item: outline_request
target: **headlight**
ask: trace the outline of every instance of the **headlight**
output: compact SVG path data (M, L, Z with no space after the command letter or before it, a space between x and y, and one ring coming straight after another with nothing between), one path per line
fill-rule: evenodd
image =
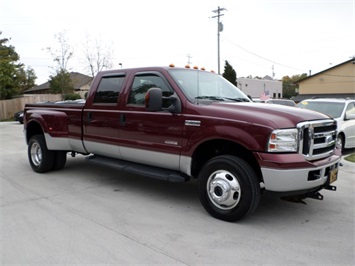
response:
M268 151L271 152L297 152L298 150L298 130L296 129L278 129L280 130L275 130L271 133L268 144Z

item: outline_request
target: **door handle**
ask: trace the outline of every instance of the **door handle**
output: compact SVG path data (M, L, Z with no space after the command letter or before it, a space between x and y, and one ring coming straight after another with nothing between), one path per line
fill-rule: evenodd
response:
M126 115L123 113L121 113L120 116L120 126L125 126L126 124Z
M90 123L91 123L92 119L92 114L93 113L89 112L87 114L87 122Z

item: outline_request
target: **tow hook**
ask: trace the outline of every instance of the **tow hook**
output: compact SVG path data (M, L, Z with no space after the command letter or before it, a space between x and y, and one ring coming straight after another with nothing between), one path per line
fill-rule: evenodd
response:
M333 191L336 191L337 189L337 187L335 186L329 185L325 187L323 188L325 189Z
M312 192L314 193L309 193L305 195L307 196L305 197L319 200L323 200L324 197L318 192Z

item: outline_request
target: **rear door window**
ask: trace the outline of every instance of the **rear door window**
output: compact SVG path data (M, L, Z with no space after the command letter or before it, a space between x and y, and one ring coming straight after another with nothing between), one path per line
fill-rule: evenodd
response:
M94 100L94 104L96 103L100 103L117 104L120 91L121 91L125 76L110 76L108 77L103 77L101 80L95 95Z

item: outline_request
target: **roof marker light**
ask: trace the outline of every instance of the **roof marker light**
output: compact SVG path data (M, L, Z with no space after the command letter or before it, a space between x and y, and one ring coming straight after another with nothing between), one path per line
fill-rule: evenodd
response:
M185 65L185 68L190 68L190 65Z

